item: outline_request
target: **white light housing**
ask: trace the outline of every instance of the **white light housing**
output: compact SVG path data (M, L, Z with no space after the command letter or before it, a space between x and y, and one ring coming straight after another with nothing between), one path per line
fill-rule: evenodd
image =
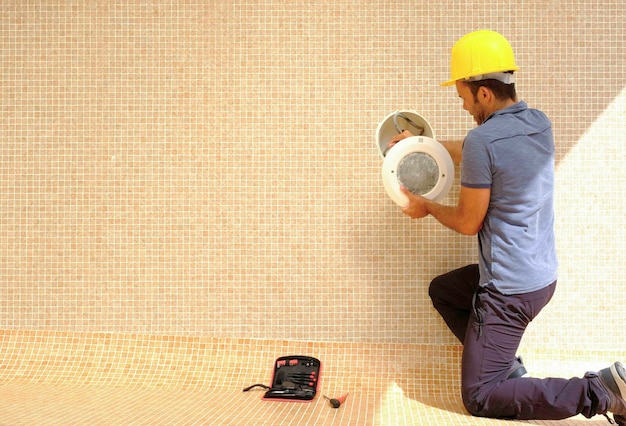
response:
M409 130L415 136L424 136L436 139L433 130L428 121L417 112L412 110L398 110L386 116L378 125L375 136L375 141L380 157L384 158L388 150L388 142L402 130Z

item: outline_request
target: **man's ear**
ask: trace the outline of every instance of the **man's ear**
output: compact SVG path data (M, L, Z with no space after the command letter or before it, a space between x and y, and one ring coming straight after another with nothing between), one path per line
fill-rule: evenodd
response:
M493 96L493 94L491 90L484 86L480 86L477 93L477 98L481 100L483 102L488 103L492 100Z

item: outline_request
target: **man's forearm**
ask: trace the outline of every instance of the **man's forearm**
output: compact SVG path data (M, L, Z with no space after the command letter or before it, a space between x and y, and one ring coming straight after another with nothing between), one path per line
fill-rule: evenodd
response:
M429 201L426 205L426 211L444 226L464 235L475 235L479 229L468 221L466 215L463 214L458 206L448 206Z

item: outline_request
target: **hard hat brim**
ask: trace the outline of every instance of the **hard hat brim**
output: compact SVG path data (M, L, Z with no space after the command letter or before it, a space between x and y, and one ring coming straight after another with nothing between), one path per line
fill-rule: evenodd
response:
M447 87L455 85L455 84L457 80L451 80L444 82L439 85L442 87Z
M496 72L492 72L487 74L483 74L476 76L469 76L452 80L439 84L444 87L447 86L451 86L455 84L458 80L469 81L482 81L480 80L472 80L472 77L479 77L484 76L483 80L484 79L493 79L501 81L506 84L514 83L515 79L512 74L508 74L510 72L514 72L519 70L519 67L515 66L514 68L510 69L500 70ZM503 76L505 77L510 76L509 78L503 80L502 76L498 76L498 74L507 74Z

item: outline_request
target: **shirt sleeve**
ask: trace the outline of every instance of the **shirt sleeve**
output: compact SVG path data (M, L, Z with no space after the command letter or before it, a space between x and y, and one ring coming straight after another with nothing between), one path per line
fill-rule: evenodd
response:
M492 159L489 150L489 145L482 140L475 133L470 132L467 136L463 145L462 167L461 180L461 185L470 188L490 188L492 185L493 172L492 174Z

